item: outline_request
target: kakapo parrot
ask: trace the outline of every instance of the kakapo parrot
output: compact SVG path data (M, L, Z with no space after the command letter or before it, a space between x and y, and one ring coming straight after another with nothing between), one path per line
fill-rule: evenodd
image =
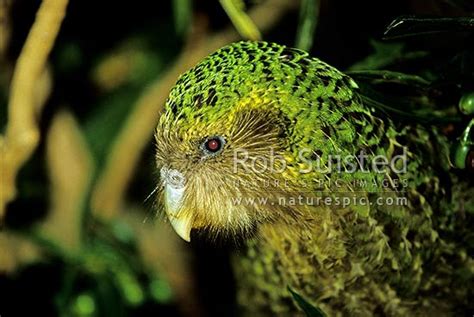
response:
M474 238L471 229L474 210L474 192L471 179L452 171L449 166L449 141L435 126L429 127L416 123L399 123L364 102L356 82L342 72L301 50L266 42L243 41L225 46L207 57L180 77L170 93L156 129L156 160L159 171L158 202L176 232L186 241L190 241L192 232L203 233L209 240L228 239L243 241L237 248L233 262L238 287L237 300L245 316L296 316L304 314L292 298L289 288L329 316L372 316L452 315L472 311L474 304Z

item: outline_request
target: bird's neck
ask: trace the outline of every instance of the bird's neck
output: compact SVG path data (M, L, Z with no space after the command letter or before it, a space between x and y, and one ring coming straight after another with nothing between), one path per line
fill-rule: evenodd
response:
M337 211L322 207L317 210L306 209L300 210L300 217L287 219L282 218L271 223L261 225L258 232L257 239L261 247L271 249L283 256L288 248L302 248L310 252L318 250L321 260L330 259L337 260L345 255L344 239L343 226L340 222L346 215L349 211Z

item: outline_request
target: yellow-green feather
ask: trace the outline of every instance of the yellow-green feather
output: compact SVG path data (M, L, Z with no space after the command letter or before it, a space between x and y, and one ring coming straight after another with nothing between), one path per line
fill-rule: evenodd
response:
M474 244L470 227L474 210L474 191L469 183L446 169L448 141L436 129L415 125L401 126L361 103L355 81L334 68L300 50L266 42L240 42L226 46L209 56L181 77L171 92L157 131L157 142L165 148L168 130L185 143L175 147L184 153L191 153L199 140L209 135L242 136L246 129L257 129L267 117L276 130L269 130L267 144L262 140L262 149L276 144L289 167L282 175L254 175L263 178L289 181L290 186L279 194L292 195L309 191L322 196L353 195L374 200L378 197L407 197L407 206L301 206L288 209L269 207L249 212L247 217L255 217L257 234L246 242L246 248L235 256L235 265L239 289L239 301L251 316L264 315L295 316L298 311L287 290L289 286L331 315L342 316L453 314L473 308L474 262L473 258ZM305 159L319 159L327 165L330 155L351 155L364 151L368 156L383 155L389 159L406 149L409 157L407 171L403 176L407 185L403 189L394 185L402 177L394 173L319 173L315 171L305 174L299 172L303 162L297 153L303 148L312 149ZM217 188L212 178L243 179L245 175L225 174L216 161L212 168L200 170L209 182L208 191ZM298 180L344 180L339 192L332 186L299 188ZM214 215L199 215L209 230L218 233L222 224L216 208ZM235 143L247 144L255 131L249 131ZM270 189L256 188L254 195L271 196ZM166 163L168 150L157 154L158 161ZM184 154L171 163L186 166ZM226 195L232 195L232 185L219 191ZM357 188L354 181L366 181L367 187ZM202 200L215 200L215 193L210 192ZM232 234L239 234L238 228L231 227ZM471 237L467 243L461 243L463 237ZM389 185L384 188L379 187L385 180ZM248 194L235 187L235 193ZM261 218L252 215L261 212Z

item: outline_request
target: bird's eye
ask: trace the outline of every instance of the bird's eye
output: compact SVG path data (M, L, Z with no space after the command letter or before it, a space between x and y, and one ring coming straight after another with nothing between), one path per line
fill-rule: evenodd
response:
M225 143L225 139L223 137L219 136L214 136L206 138L202 144L202 149L206 154L213 155L218 154L223 148Z

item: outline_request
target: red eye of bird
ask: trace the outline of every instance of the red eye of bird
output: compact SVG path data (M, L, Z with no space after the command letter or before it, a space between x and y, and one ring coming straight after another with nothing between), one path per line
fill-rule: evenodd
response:
M224 141L222 137L216 136L215 137L211 137L205 140L203 145L204 145L205 152L206 151L212 154L219 152L222 148L225 141Z
M208 140L206 144L206 148L210 151L214 151L212 152L219 150L220 146L220 141L216 139L211 139L213 140Z

